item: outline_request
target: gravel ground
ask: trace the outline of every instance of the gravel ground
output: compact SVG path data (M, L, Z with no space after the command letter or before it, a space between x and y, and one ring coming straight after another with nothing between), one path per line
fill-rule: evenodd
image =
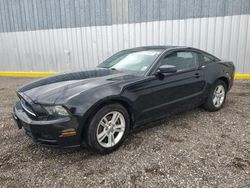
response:
M25 135L23 131L18 130L13 121L11 115L12 106L17 99L15 89L19 86L32 80L22 78L0 78L0 187L82 187L250 187L250 85L250 81L236 81L232 91L228 95L224 108L218 112L212 113L207 112L200 108L174 116L168 119L151 124L145 129L132 133L121 147L113 153L103 156L95 154L85 149L69 149L65 150L42 147L32 143Z

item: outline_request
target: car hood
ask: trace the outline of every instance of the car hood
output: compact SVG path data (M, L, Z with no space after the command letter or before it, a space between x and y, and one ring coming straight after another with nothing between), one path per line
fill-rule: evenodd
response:
M27 101L30 101L34 103L47 104L64 103L68 100L74 97L87 90L97 87L101 87L111 85L111 84L125 82L139 77L137 76L126 73L122 73L117 71L106 69L98 69L91 70L78 72L68 73L58 75L42 79L39 80L26 85L21 88L17 90L18 95L22 97Z

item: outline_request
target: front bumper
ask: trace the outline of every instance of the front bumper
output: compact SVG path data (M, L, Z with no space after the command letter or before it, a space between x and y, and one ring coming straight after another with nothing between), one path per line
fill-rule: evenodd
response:
M35 120L29 117L25 111L23 109L20 103L20 101L18 101L13 108L13 117L19 129L24 129L26 134L36 143L43 145L67 148L72 147L76 147L80 146L81 141L81 137L79 132L76 131L78 127L78 123L76 119L71 117L66 117L54 120ZM74 130L76 133L72 135L63 135L62 133L68 130Z

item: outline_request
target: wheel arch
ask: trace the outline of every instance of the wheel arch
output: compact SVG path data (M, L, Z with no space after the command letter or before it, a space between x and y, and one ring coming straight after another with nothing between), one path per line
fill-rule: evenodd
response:
M215 82L219 80L221 80L225 83L227 88L226 88L228 91L229 87L229 81L227 77L223 76L221 77L219 77Z
M101 108L106 105L117 103L123 106L127 111L129 115L130 121L130 129L133 127L134 123L134 114L132 106L128 101L128 100L122 98L118 98L114 97L116 98L107 98L95 103L88 111L83 119L84 119L82 123L83 123L82 127L81 128L81 138L83 141L85 137L84 133L86 133L86 130L91 120L91 117Z

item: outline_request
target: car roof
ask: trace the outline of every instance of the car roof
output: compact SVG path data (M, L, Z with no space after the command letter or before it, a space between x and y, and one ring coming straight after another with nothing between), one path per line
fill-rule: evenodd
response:
M167 45L163 46L165 45L159 45L153 46L153 45L151 46L147 46L137 47L129 49L126 50L136 51L151 50L155 50L159 49L159 50L161 49L165 51L167 50L180 49L187 49L196 51L201 53L206 54L213 57L217 60L221 60L219 58L207 52L196 48L185 46L181 46Z
M147 50L162 49L164 50L169 49L185 48L189 48L188 47L182 46L170 46L172 45L167 46L161 45L163 46L159 45L155 46L151 45L153 46L147 46L137 47L129 49L127 50L134 50L138 51Z

